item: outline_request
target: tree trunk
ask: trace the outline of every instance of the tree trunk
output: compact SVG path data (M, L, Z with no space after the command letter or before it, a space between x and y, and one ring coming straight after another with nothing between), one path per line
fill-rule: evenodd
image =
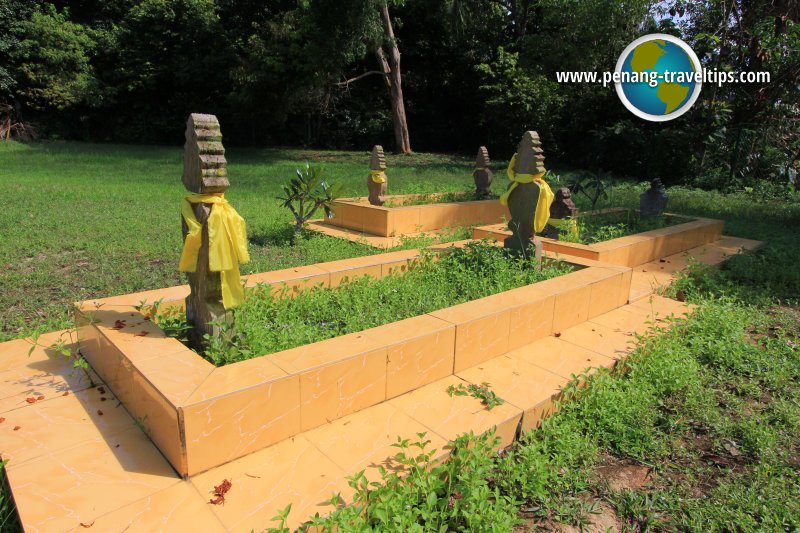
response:
M412 152L402 90L402 79L400 63L400 53L394 33L387 2L383 2L381 6L381 13L389 49L388 60L382 46L378 46L375 51L380 67L383 72L385 81L389 90L392 112L395 140L395 153L408 154Z

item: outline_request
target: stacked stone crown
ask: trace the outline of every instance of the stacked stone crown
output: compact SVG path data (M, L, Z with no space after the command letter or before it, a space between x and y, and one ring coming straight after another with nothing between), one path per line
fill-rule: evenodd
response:
M184 163L183 182L187 190L196 193L203 194L224 192L230 185L227 176L225 153L220 126L216 116L205 114L191 114L187 122L186 134L186 141L184 147Z
M478 151L475 164L475 168L488 168L490 164L490 160L488 150L485 146L481 146Z
M544 161L545 158L538 133L534 131L527 131L523 136L518 146L517 153L517 159L514 171L519 174L539 174L545 172Z
M371 158L370 163L370 169L374 171L382 170L386 170L386 161L383 147L379 145L375 145L372 150Z

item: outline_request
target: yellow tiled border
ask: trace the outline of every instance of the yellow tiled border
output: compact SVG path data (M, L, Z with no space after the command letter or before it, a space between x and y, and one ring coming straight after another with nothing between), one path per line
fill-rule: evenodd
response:
M568 256L575 256L606 263L633 267L719 240L722 235L724 221L699 217L693 217L692 221L590 245L566 242L542 237L544 250ZM473 231L473 238L478 239L486 238L501 241L512 233L502 224L476 227ZM604 213L622 211L622 209L610 209L600 211Z
M391 399L625 304L631 284L631 269L574 258L566 259L580 269L567 275L390 324L218 368L163 333L137 310L136 305L143 300L179 303L189 290L184 286L75 304L82 354L135 418L177 471L185 477L199 473L347 415ZM406 267L420 256L417 249L319 264L246 276L246 284L266 283L278 290L288 290L290 295L311 285L335 286L344 279L365 275L377 278Z

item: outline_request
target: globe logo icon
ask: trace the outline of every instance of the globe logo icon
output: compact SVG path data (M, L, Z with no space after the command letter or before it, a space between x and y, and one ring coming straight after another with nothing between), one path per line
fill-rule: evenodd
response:
M699 60L691 48L679 38L665 34L650 34L637 39L627 46L618 60L615 71L615 86L622 103L635 115L646 120L661 122L671 120L680 116L687 112L698 98L701 87L702 68Z

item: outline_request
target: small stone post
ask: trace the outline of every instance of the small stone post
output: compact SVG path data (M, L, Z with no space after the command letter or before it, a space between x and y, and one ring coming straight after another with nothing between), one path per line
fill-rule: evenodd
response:
M508 198L508 206L511 216L508 226L513 235L504 240L504 247L521 254L526 258L530 257L531 247L537 260L542 260L542 243L540 239L536 238L533 225L539 197L540 186L535 182L529 183L519 183L510 194ZM545 172L543 152L538 134L533 131L526 131L518 145L516 163L513 171L517 174L537 174Z
M372 150L370 162L370 174L368 178L367 183L369 194L368 199L371 205L382 206L385 202L385 198L387 191L388 179L384 172L386 168L386 161L383 148L379 145L375 145Z
M479 197L486 197L490 195L490 189L493 178L493 174L490 168L489 169L490 161L488 151L485 146L481 146L478 151L475 164L475 169L473 173L473 177L476 187L476 195Z
M559 220L574 219L578 216L578 210L571 198L571 192L569 188L565 187L560 187L555 193L554 200L550 208L550 218ZM554 239L558 239L560 229L548 224L542 234L546 237Z
M666 207L668 199L664 185L659 178L654 178L651 183L651 187L640 195L640 208L639 210L641 218L656 217L660 216Z
M194 327L189 332L189 342L197 349L203 348L203 334L220 335L219 327L210 322L232 323L233 315L231 311L224 308L222 301L222 290L220 273L209 271L209 240L207 222L213 204L196 203L191 205L195 215L202 227L202 241L195 272L187 272L191 293L186 299L186 310L187 322ZM183 183L188 191L201 194L224 193L230 185L227 176L225 154L219 122L214 115L198 114L191 114L188 120L185 134ZM182 233L185 240L188 231L186 222L182 220Z

